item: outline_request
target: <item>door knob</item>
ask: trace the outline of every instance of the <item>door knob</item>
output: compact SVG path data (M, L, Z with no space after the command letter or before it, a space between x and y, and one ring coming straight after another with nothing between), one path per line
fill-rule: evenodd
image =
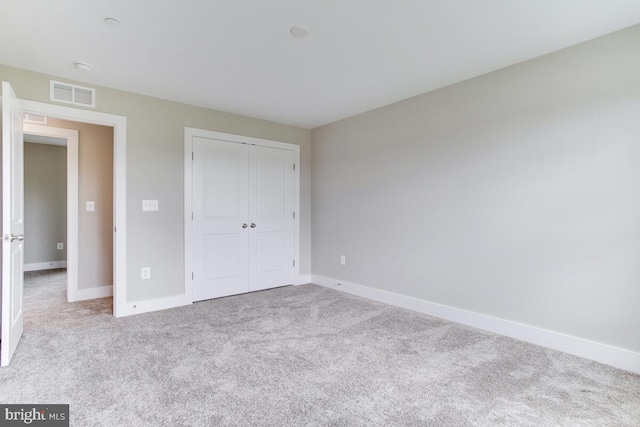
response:
M256 224L255 223L251 223L251 228L256 228Z
M245 223L243 223L242 228L244 229L248 227L249 226Z
M11 236L10 241L13 242L17 240L19 241L23 241L25 240L25 236L23 235L17 235L11 234Z

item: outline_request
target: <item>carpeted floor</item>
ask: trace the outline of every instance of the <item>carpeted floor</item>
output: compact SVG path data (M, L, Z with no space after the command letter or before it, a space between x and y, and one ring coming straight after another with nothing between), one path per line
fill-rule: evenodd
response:
M228 425L313 426L568 425L621 426L640 425L640 377L601 364L314 285L283 288L198 303L187 307L117 319L113 318L110 298L70 304L65 301L65 270L28 274L25 283L25 332L10 367L0 369L0 403L70 403L72 426L185 426Z

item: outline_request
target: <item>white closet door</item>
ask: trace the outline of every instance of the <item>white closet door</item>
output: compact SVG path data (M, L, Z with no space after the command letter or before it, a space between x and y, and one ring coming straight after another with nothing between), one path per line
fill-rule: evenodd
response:
M248 273L249 267L248 234L250 229L248 225L248 145L195 137L193 141L193 264L194 273L193 300L197 301L248 292Z
M249 153L249 218L251 222L249 237L249 290L252 291L287 285L294 283L294 173L293 168L294 161L293 152L279 149L256 146L251 146Z

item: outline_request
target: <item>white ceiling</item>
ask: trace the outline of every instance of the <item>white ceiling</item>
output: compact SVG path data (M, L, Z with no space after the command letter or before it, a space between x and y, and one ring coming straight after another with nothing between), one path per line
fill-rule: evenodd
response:
M39 144L52 145L67 146L67 139L55 137L51 136L39 135L24 133L23 138L24 143L34 143Z
M261 0L64 0L2 0L0 11L0 63L85 82L308 128L312 128L579 43L640 22L640 0ZM296 23L310 27L310 35L302 40L292 37L288 30ZM73 68L74 60L93 64L94 71L86 74ZM102 22L105 17L116 17L124 24L116 29Z

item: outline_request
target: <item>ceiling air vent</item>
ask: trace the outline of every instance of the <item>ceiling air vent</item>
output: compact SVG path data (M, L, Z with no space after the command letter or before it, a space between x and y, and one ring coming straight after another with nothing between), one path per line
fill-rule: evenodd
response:
M24 119L23 117L24 122L46 125L47 123L47 117L42 115L31 113L24 113Z
M95 89L52 80L50 82L50 100L53 101L75 105L95 108Z

